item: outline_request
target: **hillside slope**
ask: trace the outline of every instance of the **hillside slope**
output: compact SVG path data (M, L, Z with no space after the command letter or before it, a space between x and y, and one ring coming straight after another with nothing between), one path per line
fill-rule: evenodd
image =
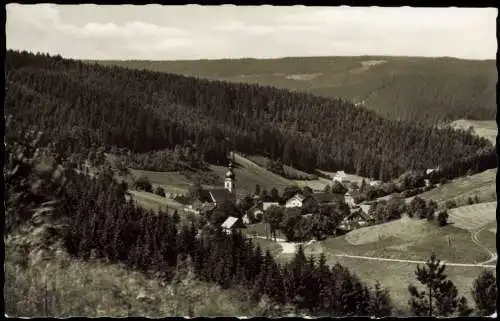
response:
M321 169L329 171L344 170L349 173L386 180L394 178L411 169L422 170L440 165L445 176L459 176L471 169L478 171L496 166L496 156L490 142L463 131L428 126L411 122L390 121L341 99L325 98L268 87L196 79L170 74L86 64L61 58L8 51L6 60L7 78L5 109L22 125L37 125L56 140L54 147L65 157L70 157L72 152L87 153L92 146L99 146L124 148L133 153L147 154L162 149L170 149L174 153L177 146L193 145L190 154L216 165L225 165L229 149L248 154L261 154L307 172Z
M455 121L450 124L453 128L458 128L466 130L471 127L473 128L473 133L478 136L486 138L492 142L492 144L496 144L496 138L498 134L498 127L496 121L492 120L492 121L485 120L483 121L463 119L460 119Z
M267 85L299 91L303 91L327 97L342 97L361 104L388 118L420 120L432 122L439 120L453 120L461 118L482 119L494 119L496 111L496 68L494 60L476 61L447 58L387 57L366 57L309 57L274 59L211 60L187 61L97 61L101 64L174 73L185 75L225 81Z
M491 169L480 173L465 177L461 177L450 181L436 188L418 195L423 199L435 201L439 206L444 206L446 201L455 201L459 205L467 204L468 199L477 196L481 202L490 202L496 200L496 179L497 169Z

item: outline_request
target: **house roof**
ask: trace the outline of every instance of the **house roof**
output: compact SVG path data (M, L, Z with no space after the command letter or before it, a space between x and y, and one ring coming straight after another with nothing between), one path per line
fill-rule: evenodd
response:
M231 228L236 224L239 219L236 217L230 216L222 223L221 227L223 228L227 228L229 229Z
M297 193L288 200L289 201L293 199L297 199L301 201L304 201L307 197L304 195L300 193Z
M234 199L234 197L230 192L225 189L212 189L214 190L209 190L209 193L211 197L213 202L218 203L224 202L226 200L230 200Z
M359 206L364 213L368 213L370 209L371 205L365 204L360 204Z
M346 218L351 219L357 216L362 218L362 219L367 221L371 219L368 214L365 213L361 210L356 210L358 211L354 211Z

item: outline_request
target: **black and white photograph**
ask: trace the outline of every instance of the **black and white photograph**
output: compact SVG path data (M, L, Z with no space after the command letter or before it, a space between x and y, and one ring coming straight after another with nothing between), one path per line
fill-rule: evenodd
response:
M4 303L6 317L245 317L464 317L497 317L496 177L497 173L497 8L268 5L166 5L11 3L5 5L4 180Z

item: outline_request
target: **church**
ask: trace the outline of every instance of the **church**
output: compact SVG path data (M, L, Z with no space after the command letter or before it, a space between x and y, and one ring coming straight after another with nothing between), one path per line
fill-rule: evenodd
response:
M234 156L232 152L228 166L228 169L225 175L224 185L224 189L214 189L208 190L209 195L211 201L214 206L217 206L217 204L220 204L226 200L236 201L235 185L236 179L233 168Z

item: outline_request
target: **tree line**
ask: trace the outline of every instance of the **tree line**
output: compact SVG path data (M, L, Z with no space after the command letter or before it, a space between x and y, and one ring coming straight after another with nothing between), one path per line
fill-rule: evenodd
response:
M198 147L203 160L215 164L225 164L229 149L248 154L261 154L310 173L319 168L331 171L343 170L365 176L387 180L398 176L410 169L422 170L442 166L441 175L458 176L469 170L475 171L496 166L496 155L491 143L466 131L426 125L421 123L386 120L363 108L355 108L349 101L316 96L263 86L210 81L170 74L88 64L78 61L8 50L6 59L7 83L5 110L26 124L37 124L58 141L58 148L61 153L80 151L94 144L98 146L126 148L133 153L147 153L158 150L171 149L190 141Z

